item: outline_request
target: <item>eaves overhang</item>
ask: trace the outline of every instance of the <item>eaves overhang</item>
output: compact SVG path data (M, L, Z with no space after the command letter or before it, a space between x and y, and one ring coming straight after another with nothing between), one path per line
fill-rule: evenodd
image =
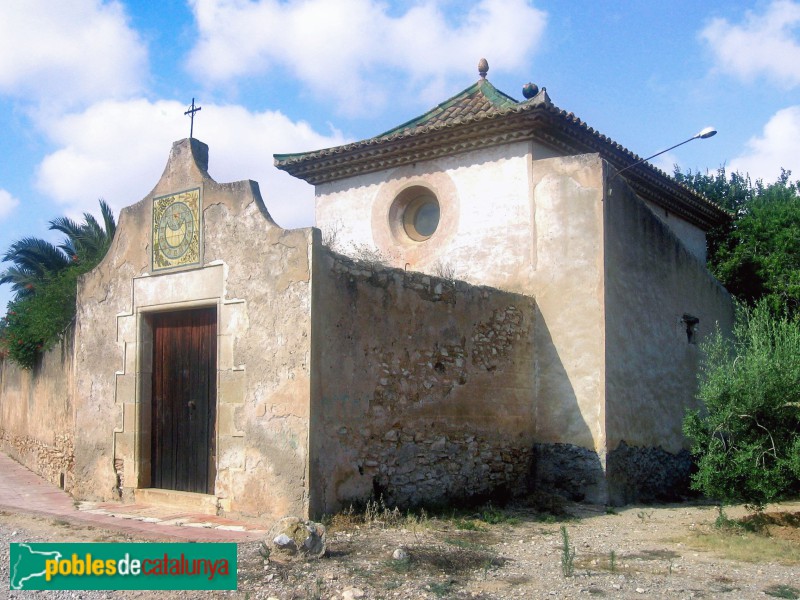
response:
M554 106L544 90L532 99L497 111L455 119L445 123L394 130L390 134L331 148L299 154L275 155L275 166L314 185L442 157L517 141L534 140L566 155L597 153L608 163L612 186L614 174L626 168L624 176L620 175L639 196L703 229L708 230L729 220L731 215L713 202L646 162L638 163L640 157L589 126L574 115Z

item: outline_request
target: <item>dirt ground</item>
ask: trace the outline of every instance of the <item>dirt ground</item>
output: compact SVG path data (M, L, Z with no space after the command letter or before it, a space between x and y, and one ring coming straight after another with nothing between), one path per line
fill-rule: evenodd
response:
M599 506L569 505L567 516L555 517L524 509L483 509L446 517L406 516L384 512L365 523L362 516L339 515L329 523L327 556L317 561L284 564L265 560L259 542L239 545L239 588L238 592L191 593L192 597L284 600L372 598L475 598L479 599L542 598L800 598L800 503L770 506L765 517L749 521L748 528L714 526L719 514L715 506L688 504L607 509ZM137 541L113 531L81 528L70 523L4 512L0 514L0 541L6 546L0 566L3 581L0 598L8 587L8 542L35 541ZM187 598L186 592L63 592L59 593L7 592L11 598L45 597L72 598ZM740 519L747 514L740 506L725 511L729 519ZM397 549L405 550L406 558L392 558Z

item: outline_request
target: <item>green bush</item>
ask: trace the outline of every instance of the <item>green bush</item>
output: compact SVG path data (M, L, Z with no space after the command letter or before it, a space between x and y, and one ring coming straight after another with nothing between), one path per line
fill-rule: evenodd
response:
M72 266L58 273L41 285L36 294L16 299L9 303L7 313L2 324L2 343L9 358L23 368L30 369L35 365L37 353L47 351L58 341L74 317L78 276L85 271L87 267Z
M704 405L702 411L688 411L684 421L684 433L692 440L692 452L697 461L698 471L693 477L692 488L724 503L744 503L754 510L762 510L765 504L796 495L800 490L800 320L774 317L763 300L754 309L740 308L732 341L717 332L704 346L705 356L700 373L698 396Z
M103 259L115 235L116 225L112 210L105 201L100 200L102 226L91 213L85 213L82 224L64 216L50 221L50 229L62 232L67 236L59 246L39 238L25 237L13 242L0 260L11 263L0 275L0 284L10 284L15 293L15 299L8 304L6 316L0 319L0 358L7 358L24 368L30 369L35 365L37 354L51 348L61 337L76 314L77 279L80 275L89 271Z

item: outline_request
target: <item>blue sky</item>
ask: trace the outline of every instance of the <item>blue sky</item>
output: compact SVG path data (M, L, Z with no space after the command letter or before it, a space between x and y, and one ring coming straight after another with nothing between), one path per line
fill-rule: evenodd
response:
M553 102L643 157L651 155L713 124L720 132L712 139L692 142L656 160L660 168L713 169L723 165L772 182L783 167L800 173L800 1L614 1L507 0L390 2L371 0L177 0L112 2L96 0L4 0L0 10L0 250L23 235L58 239L46 230L51 218L95 211L101 196L117 210L144 198L159 178L173 141L189 136L189 120L183 114L194 96L203 108L195 121L195 137L210 145L210 173L217 181L257 180L274 219L285 228L313 225L313 189L272 167L272 154L310 150L369 137L416 116L476 81L478 59L489 59L489 81L517 99L528 80L547 88ZM0 286L0 306L10 297L7 286Z

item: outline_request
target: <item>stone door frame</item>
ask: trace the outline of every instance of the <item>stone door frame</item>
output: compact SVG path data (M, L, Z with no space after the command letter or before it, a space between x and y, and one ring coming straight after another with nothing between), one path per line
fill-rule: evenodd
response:
M199 269L138 277L131 280L131 311L117 315L117 341L122 353L123 369L116 372L115 403L118 407L118 417L113 430L113 457L119 495L130 499L135 489L149 488L151 483L151 460L152 330L148 317L151 313L215 307L217 312L217 364L216 467L214 493L223 509L230 501L231 479L245 467L235 458L243 455L244 433L235 425L235 414L244 402L245 365L234 364L234 345L246 320L246 301L238 299L227 299L225 291L226 265L219 260Z

